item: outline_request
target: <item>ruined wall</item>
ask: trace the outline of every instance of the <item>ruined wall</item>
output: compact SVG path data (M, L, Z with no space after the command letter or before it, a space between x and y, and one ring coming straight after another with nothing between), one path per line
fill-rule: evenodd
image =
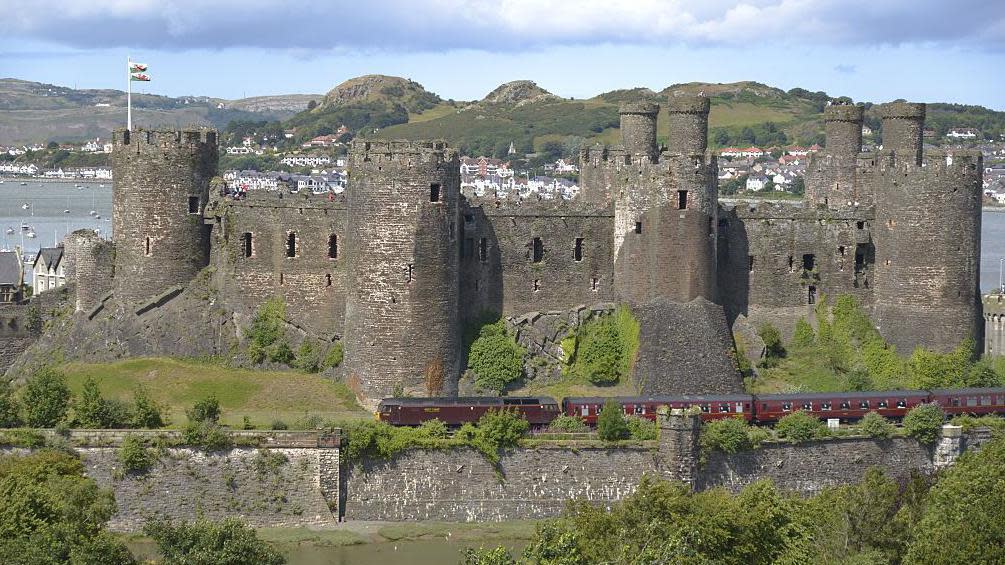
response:
M397 386L421 393L456 393L459 370L460 331L458 318L459 244L458 239L459 157L442 142L379 142L359 141L354 143L350 157L350 184L348 188L348 236L352 269L345 321L345 362L350 384L361 397L372 399L389 396ZM428 375L439 375L438 382L427 382Z
M872 229L876 244L875 304L873 318L882 335L902 352L908 353L918 346L944 351L952 349L968 336L981 344L983 324L979 286L982 156L978 151L927 152L922 164L886 151L877 157L876 221Z
M158 294L172 286L188 282L207 262L209 249L208 230L203 224L202 211L207 201L209 180L216 175L218 160L216 132L211 130L159 131L138 130L134 131L118 130L113 133L112 167L115 180L113 187L113 237L116 244L115 267L115 292L119 299L128 302L137 302Z
M97 306L103 297L112 290L115 252L112 242L101 239L93 230L83 229L72 233L65 239L67 252L64 259L72 266L67 274L67 279L74 282L77 290L74 308L76 312L88 312Z
M215 199L207 215L213 224L212 264L215 268L214 283L229 306L249 317L266 300L278 296L285 301L287 319L311 334L325 338L341 336L345 310L349 267L347 250L346 203L343 195L330 198L307 193L291 194L282 192L252 191L239 201L229 198Z
M460 299L463 320L473 320L482 312L489 311L508 316L552 310L564 310L579 305L611 300L613 296L612 265L612 216L609 209L575 201L551 200L524 201L468 198L462 208Z
M700 488L704 489L722 486L734 492L759 479L769 478L781 489L812 495L826 487L858 482L869 468L878 467L891 476L901 479L908 478L912 472L928 473L933 470L931 450L910 439L895 438L887 440L857 439L835 439L798 445L782 444L765 444L759 449L729 454L718 452L710 453L700 475Z

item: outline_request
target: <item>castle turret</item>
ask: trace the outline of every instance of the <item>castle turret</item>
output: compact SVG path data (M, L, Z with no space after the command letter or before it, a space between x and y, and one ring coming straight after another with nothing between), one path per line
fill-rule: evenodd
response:
M80 229L68 235L64 240L64 253L68 268L66 272L67 281L73 282L76 286L76 295L75 312L86 312L98 305L104 295L111 289L114 255L112 243L101 238L91 229Z
M805 181L806 197L809 202L831 208L854 207L872 202L872 195L861 188L856 180L857 155L861 152L864 106L845 104L835 104L826 107L824 113L826 145L823 151L810 155Z
M658 155L657 140L657 121L659 110L659 105L651 102L643 101L622 103L619 110L620 118L620 125L625 151L630 155L636 155L641 154L647 156L651 161L655 161Z
M211 130L158 131L138 130L132 131L118 130L113 133L112 167L115 180L113 192L113 236L115 244L115 297L124 302L138 302L155 296L174 285L187 283L207 264L209 248L208 229L203 225L202 210L207 200L209 180L217 174L218 152L216 132Z
M880 115L882 119L882 128L883 150L888 151L893 151L899 160L904 159L911 159L917 164L922 163L923 132L926 108L924 103L893 102L880 106Z
M954 348L964 339L970 337L980 343L982 338L981 299L979 290L982 178L982 155L975 151L931 152L925 155L923 164L914 161L913 148L909 159L904 159L895 150L879 153L876 166L876 219L872 228L876 251L874 320L882 335L906 355L918 346L944 351Z
M685 302L699 296L716 301L717 169L715 158L706 153L708 101L705 97L682 97L670 98L671 121L670 150L662 154L658 163L635 162L617 175L625 179L618 189L615 201L615 284L620 299L632 303L639 303L657 298Z
M423 394L456 394L459 363L458 293L459 289L458 201L460 189L459 156L442 142L356 141L352 147L347 194L349 255L351 289L346 306L345 339L346 366L350 384L361 398L373 400L390 395L398 388Z
M705 153L707 147L708 127L708 119L710 108L710 99L704 96L684 95L671 95L668 99L669 125L668 152L689 155Z

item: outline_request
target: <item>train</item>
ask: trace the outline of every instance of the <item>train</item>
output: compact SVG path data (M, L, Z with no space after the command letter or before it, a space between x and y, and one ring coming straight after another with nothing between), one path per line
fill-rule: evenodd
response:
M586 425L595 427L601 408L610 400L621 406L625 414L655 420L661 407L688 409L694 407L699 408L703 422L736 416L752 424L770 425L792 412L802 411L821 419L837 419L845 423L856 421L872 410L892 420L901 420L912 408L925 403L938 404L948 416L963 415L1005 415L1005 388L967 388L961 389L906 390L859 392L803 393L784 394L681 396L566 397L559 401L547 396L507 397L430 397L424 398L396 397L383 399L378 406L377 419L395 426L417 426L429 420L438 419L451 428L475 422L489 410L509 409L515 411L527 419L533 429L544 429L556 418L563 415L581 418Z

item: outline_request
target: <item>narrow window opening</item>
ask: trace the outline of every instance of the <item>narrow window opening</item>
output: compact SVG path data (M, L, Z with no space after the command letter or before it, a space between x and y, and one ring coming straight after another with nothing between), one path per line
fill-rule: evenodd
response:
M598 289L598 278L594 277L593 276L591 283L591 290L593 291L597 291Z
M860 221L856 222L856 227L859 231L860 230L864 229L865 224L864 221Z
M543 257L543 243L540 237L534 237L532 244L532 262L537 263L542 261Z
M152 255L151 248L151 238L146 236L145 241L145 246L144 255L146 256L150 256Z
M413 264L408 264L407 267L407 277L406 282L412 282L413 278Z
M324 286L328 287L332 286L332 275L330 274L326 274L326 285Z
M455 228L455 224L453 221L449 221L449 237L450 241L454 241L456 236Z
M297 251L297 240L295 232L289 232L288 235L286 245L286 257L291 258L296 257Z
M715 226L715 222L714 218L709 218L708 225L708 235L711 235L710 236L714 234Z
M331 259L337 259L338 255L338 239L337 234L330 234L328 242L328 257Z
M635 224L635 233L637 234L641 234L642 232L642 222L638 220Z
M188 196L188 212L191 214L195 214L199 213L200 204L198 196Z
M481 262L487 262L487 238L480 238L479 249L479 258Z
M574 260L578 262L582 261L583 255L583 250L582 250L584 238L575 238L574 255Z
M250 258L253 254L253 237L251 232L246 232L242 234L241 243L243 254L245 258Z
M812 254L803 254L803 269L807 271L812 271L815 265L815 256Z
M477 279L475 279L474 284L475 291L479 291L480 289L480 281Z
M279 275L279 283L280 285L284 285L284 274L281 272Z
M430 202L440 202L440 195L441 185L438 183L432 183L430 186Z
M794 272L794 257L790 255L789 257L788 255L788 267L790 272Z
M474 218L473 214L467 213L469 214L464 214L464 219L466 223L472 223L474 222Z
M536 292L540 290L540 281L539 279L535 279L533 283L533 290Z
M845 246L839 246L838 250L841 257L845 256Z
M808 304L816 304L816 286L808 286Z
M753 255L748 255L748 271L753 273L754 269L755 259Z
M688 202L688 190L677 190L677 210L686 210Z

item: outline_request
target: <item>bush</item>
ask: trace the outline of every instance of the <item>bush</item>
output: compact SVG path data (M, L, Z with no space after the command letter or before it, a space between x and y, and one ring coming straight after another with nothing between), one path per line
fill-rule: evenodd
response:
M750 436L750 427L741 417L732 417L702 423L700 442L703 451L721 451L727 453L735 453L753 448L754 444Z
M781 437L788 440L793 443L799 443L826 436L828 432L825 424L815 417L803 411L798 411L781 418L775 426L776 433Z
M515 447L519 440L529 431L529 422L521 415L514 410L498 410L490 409L478 421L477 427L486 441L497 449Z
M641 441L658 440L658 426L656 422L636 416L631 416L625 419L629 433L629 437L634 440Z
M134 398L132 416L132 426L135 428L155 429L163 427L165 423L161 413L161 409L159 405L149 397L146 391L142 386L138 386L134 392Z
M549 425L549 430L557 432L576 433L581 433L589 431L589 430L582 418L575 416L561 415L554 419Z
M288 430L288 425L284 421L276 419L272 422L270 426L272 430Z
M869 411L861 420L858 425L858 429L863 433L871 437L884 439L892 437L895 432L896 428L892 423L875 411Z
M132 420L128 404L116 399L106 399L101 396L97 383L93 378L87 377L84 382L80 396L74 401L75 424L83 428L96 429L111 429L128 427Z
M135 473L144 473L150 469L154 462L154 458L140 439L131 434L126 436L118 451L117 456L125 471Z
M481 547L477 549L471 547L467 547L462 550L460 565L516 565L516 561L505 547L501 546L493 548L487 548Z
M765 358L775 360L784 358L787 354L782 341L780 333L773 325L766 323L761 326L758 331L758 335L765 344Z
M219 402L215 396L211 396L198 401L191 410L185 411L190 422L208 422L215 423L219 420L221 412Z
M299 369L309 373L317 373L320 369L320 359L317 351L306 339L300 346L297 352L294 366Z
M289 365L293 363L295 356L289 344L284 340L279 342L269 351L268 356L269 360L273 362Z
M143 532L154 540L166 565L208 564L237 565L252 563L263 565L280 565L286 562L284 557L263 540L258 539L255 530L235 518L228 518L218 523L202 519L190 524L183 522L176 524L169 521L154 520L144 525Z
M336 342L328 351L326 355L322 366L324 369L337 367L341 365L344 355L344 349L341 342Z
M610 385L629 375L638 349L639 324L627 307L619 307L613 315L598 318L590 321L580 327L573 341L563 340L563 351L568 353L576 352L571 358L570 372L584 378L597 385Z
M908 435L916 439L923 444L933 444L939 439L942 427L945 421L945 415L941 407L936 404L921 404L911 409L903 420L903 426Z
M475 375L475 382L482 389L500 392L510 383L519 379L523 373L523 359L526 352L506 331L502 319L493 323L482 326L477 337L470 346L468 358L468 367Z
M210 451L224 450L233 447L232 437L221 427L213 421L189 421L183 430L182 435L185 444L194 447L201 447Z
M601 440L608 441L617 441L627 438L629 434L628 426L625 420L622 406L612 401L607 401L604 405L598 417L597 426L598 434Z
M20 406L8 383L0 381L0 428L14 428L21 425L21 421L19 415Z
M815 333L812 327L804 318L800 318L795 325L792 342L792 346L796 348L804 348L813 345L815 341Z
M35 372L26 384L22 398L22 402L24 409L24 423L32 427L52 427L66 417L70 403L71 393L66 383L64 375L60 372L48 367L42 367Z

